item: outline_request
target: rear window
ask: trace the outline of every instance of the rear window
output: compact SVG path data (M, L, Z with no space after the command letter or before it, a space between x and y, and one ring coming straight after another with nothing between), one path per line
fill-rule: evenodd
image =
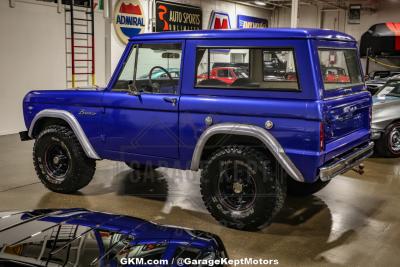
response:
M359 64L359 60L355 49L341 49L323 48L318 49L322 78L324 82L324 86L325 90L333 90L352 86L357 85L362 83L362 77Z

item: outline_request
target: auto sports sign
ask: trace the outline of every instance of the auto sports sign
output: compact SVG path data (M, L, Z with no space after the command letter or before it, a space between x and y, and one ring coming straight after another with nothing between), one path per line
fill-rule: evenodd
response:
M230 29L231 27L229 14L224 12L220 12L212 11L210 18L209 24L208 28L217 30L218 29Z
M266 19L259 18L250 16L242 15L238 15L237 18L237 28L241 29L248 28L267 28L268 26L268 20Z
M202 30L202 11L200 7L165 1L156 1L156 32L167 31L171 31L194 30Z
M145 27L145 21L143 9L141 5L139 0L119 0L115 5L113 22L116 33L119 38L124 44L128 43L129 38L134 36L144 31Z

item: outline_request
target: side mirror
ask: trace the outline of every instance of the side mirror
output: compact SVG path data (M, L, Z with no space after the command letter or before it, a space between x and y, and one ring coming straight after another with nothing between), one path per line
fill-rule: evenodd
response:
M133 94L131 95L139 96L140 94L140 92L136 86L133 82L130 82L128 85L128 87L129 91Z

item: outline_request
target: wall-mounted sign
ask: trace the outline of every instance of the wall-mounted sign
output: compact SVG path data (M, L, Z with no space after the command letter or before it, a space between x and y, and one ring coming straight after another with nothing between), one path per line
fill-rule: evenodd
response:
M357 4L352 4L349 6L348 15L348 23L351 24L360 24L361 10L361 5Z
M250 16L242 15L238 15L237 18L237 28L241 29L246 28L267 28L268 26L268 20L266 19L259 18Z
M139 0L119 0L115 5L113 22L116 33L119 38L122 42L126 44L130 38L144 31L145 27L145 23L144 12Z
M231 27L229 14L224 12L218 12L212 11L209 22L208 28L211 29L230 29Z
M94 0L93 5L94 5L94 9L99 10L104 10L104 0Z
M165 31L170 31L193 30L202 30L202 11L200 7L165 1L158 0L156 3L156 32Z

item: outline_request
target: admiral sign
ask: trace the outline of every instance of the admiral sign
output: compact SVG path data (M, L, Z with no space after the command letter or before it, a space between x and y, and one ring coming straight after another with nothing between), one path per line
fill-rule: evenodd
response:
M268 26L268 20L266 19L259 18L250 16L242 15L238 15L237 18L237 28L241 29L246 28L267 28Z
M224 12L220 12L212 11L210 18L208 29L230 29L231 27L229 14Z
M144 31L145 27L145 23L144 12L139 0L119 0L116 4L114 10L114 17L113 22L116 33L120 40L124 43L128 43L129 38L134 36Z
M165 31L170 31L193 30L202 30L202 12L200 7L164 1L156 1L156 32Z

